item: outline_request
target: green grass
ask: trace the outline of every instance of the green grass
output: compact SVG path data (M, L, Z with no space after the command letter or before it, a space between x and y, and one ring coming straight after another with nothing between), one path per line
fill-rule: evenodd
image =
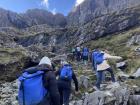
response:
M17 60L23 58L21 57L25 56L24 50L23 49L11 48L2 48L1 46L0 51L0 63L2 64L6 64L10 62L17 61Z

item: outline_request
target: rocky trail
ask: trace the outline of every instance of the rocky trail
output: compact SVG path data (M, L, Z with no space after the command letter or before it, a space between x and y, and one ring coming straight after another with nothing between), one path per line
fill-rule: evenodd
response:
M73 68L74 68L74 71L78 77L78 81L79 81L79 87L80 89L78 94L76 94L73 92L72 96L71 96L71 102L70 102L70 105L140 105L140 87L138 86L138 84L132 83L130 85L129 82L131 82L134 81L134 80L128 79L128 76L125 73L120 72L116 74L116 77L118 77L119 76L123 78L125 77L127 77L125 78L125 81L122 82L118 80L117 83L114 84L111 82L110 81L105 82L101 85L102 90L101 91L97 91L93 89L93 84L95 84L96 76L95 73L92 71L92 66L91 66L91 63L88 64L88 65L85 66L81 61L80 63L73 62ZM7 82L7 83L0 84L0 105L18 105L18 102L17 99L18 99L17 94L18 94L18 81L16 80L12 82ZM135 81L140 79L139 78L135 79ZM73 86L73 90L74 90L74 85L72 85Z

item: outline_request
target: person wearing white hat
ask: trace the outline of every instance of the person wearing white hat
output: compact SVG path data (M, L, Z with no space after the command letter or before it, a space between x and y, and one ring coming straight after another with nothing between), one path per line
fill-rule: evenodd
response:
M56 77L53 69L52 66L51 60L47 57L46 56L42 58L37 66L28 68L29 69L24 70L23 74L18 78L18 79L22 85L20 85L18 97L19 101L19 105L60 105L60 97L58 89Z
M52 64L50 59L49 58L45 56L46 57L44 57L41 59L37 68L39 69L37 70L44 70L46 72L44 76L44 83L45 81L44 85L46 89L47 88L50 98L51 102L51 105L60 105L60 97L57 85L57 82L55 74L52 68ZM44 99L39 105L50 105L50 103L48 103L48 96L45 98Z

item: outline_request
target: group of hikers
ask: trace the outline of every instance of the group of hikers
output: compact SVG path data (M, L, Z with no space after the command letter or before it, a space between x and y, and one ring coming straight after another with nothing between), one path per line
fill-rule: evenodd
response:
M71 64L67 61L65 60L61 60L60 65L61 63L61 68L60 66L59 70L55 70L55 69L52 62L51 61L48 57L43 57L40 62L37 66L26 69L23 73L19 78L20 83L19 88L18 98L19 100L19 105L69 105L70 96L72 92L71 85L72 80L74 81L75 85L75 92L78 93L78 81ZM108 71L111 75L111 79L114 84L116 82L115 77L110 65L109 65L107 60L110 59L122 59L122 57L116 56L110 56L112 55L108 54L108 51L99 50L98 48L97 48L93 50L91 54L92 57L91 58L93 69L96 75L97 80L95 86L94 84L94 89L99 90L101 90L100 86L105 77L104 76L104 71ZM87 65L88 58L89 54L89 51L87 47L84 47L82 51L81 50L79 46L74 49L73 52L73 54L77 61L81 61L79 60L83 59L85 65Z
M72 51L73 57L72 57L74 61L76 58L77 62L78 62L82 60L83 60L83 61L86 66L89 59L89 49L87 47L83 47L81 48L80 46L76 46L78 47L72 48ZM81 51L81 49L82 49L82 50Z

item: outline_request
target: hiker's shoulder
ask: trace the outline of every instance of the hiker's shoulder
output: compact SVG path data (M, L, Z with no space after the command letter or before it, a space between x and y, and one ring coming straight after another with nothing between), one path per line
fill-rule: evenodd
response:
M55 78L55 74L54 71L46 71L48 72L44 72L46 73L44 74L46 79L48 79Z

